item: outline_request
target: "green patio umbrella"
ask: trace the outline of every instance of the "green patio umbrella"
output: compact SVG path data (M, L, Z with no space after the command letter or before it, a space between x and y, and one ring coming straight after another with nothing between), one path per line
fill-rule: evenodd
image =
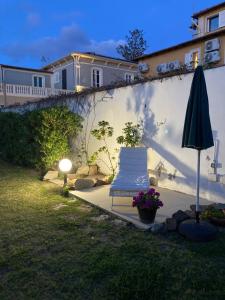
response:
M196 187L197 191L196 204L196 222L199 223L199 216L200 212L199 207L199 194L200 172L200 158L201 150L207 149L214 146L213 138L210 120L209 111L208 97L205 79L203 70L203 66L198 66L195 71L192 83L186 114L184 126L182 143L182 147L196 149L198 154L197 165L197 170Z

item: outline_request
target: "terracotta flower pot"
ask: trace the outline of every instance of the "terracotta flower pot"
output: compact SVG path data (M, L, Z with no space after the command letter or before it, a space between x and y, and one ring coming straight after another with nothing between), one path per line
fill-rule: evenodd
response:
M140 219L143 223L147 224L152 223L154 222L157 210L158 209L146 208L142 208L138 206L139 207L137 207Z

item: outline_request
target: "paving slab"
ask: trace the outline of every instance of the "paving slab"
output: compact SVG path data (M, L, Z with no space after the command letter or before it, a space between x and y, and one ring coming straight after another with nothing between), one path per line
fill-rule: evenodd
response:
M70 191L71 194L87 202L104 210L109 213L113 214L121 219L131 223L137 227L146 230L151 228L153 224L144 224L140 221L136 207L132 207L132 198L128 197L115 197L113 208L112 205L112 201L109 195L109 190L110 186L101 186L82 191ZM165 205L158 210L156 216L155 223L160 223L165 222L166 219L171 217L173 213L179 210L189 210L191 204L195 204L195 197L189 195L174 191L157 187L157 191L159 191L161 195L161 199ZM205 205L213 203L201 198L200 203Z

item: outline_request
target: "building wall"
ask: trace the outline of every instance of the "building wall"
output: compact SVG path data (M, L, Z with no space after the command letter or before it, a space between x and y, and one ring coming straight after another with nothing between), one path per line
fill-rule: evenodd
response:
M118 62L113 63L108 61L107 64L103 61L95 59L92 61L91 59L85 58L80 57L80 59L74 63L72 58L59 66L49 69L55 73L59 71L59 82L57 83L54 82L54 75L53 78L53 86L58 89L62 89L62 70L67 68L67 89L72 90L78 85L86 87L91 87L91 78L92 74L91 70L95 67L103 69L103 85L107 85L111 83L116 81L120 81L125 79L125 73L129 73L135 76L138 74L137 68L131 69L121 62L120 67Z
M68 61L67 61L59 66L55 67L54 66L51 70L55 73L54 74L57 72L59 73L59 80L58 82L54 82L54 75L52 79L54 88L58 89L62 89L62 70L65 69L67 70L67 89L70 90L74 90L75 88L76 77L75 79L76 73L74 67L74 63L72 59Z
M180 63L184 65L185 63L185 55L191 51L195 49L200 49L200 51L201 61L204 62L205 45L205 41L201 42L196 42L196 43L179 49L168 51L168 52L153 56L154 57L148 57L141 59L140 59L139 63L146 63L148 64L150 68L148 72L143 74L143 76L154 76L158 75L156 68L159 64L166 63L177 60L179 60ZM218 66L221 66L225 64L225 35L219 37L220 43L220 54L221 58L219 62L212 65ZM210 37L209 40L211 39Z
M182 134L186 109L193 75L193 72L189 74L156 80L100 92L86 94L81 94L80 99L83 101L78 101L79 96L68 98L62 98L57 100L57 105L63 104L68 106L73 112L79 112L77 104L86 102L91 105L96 104L95 109L92 109L90 115L83 113L85 121L84 126L87 124L87 133L97 126L98 122L102 120L107 120L114 129L114 136L110 138L108 143L111 150L119 147L115 138L121 135L124 124L129 121L135 123L143 121L145 131L144 134L143 145L148 148L148 168L151 176L158 177L158 181L159 186L189 194L195 195L197 152L192 149L181 148ZM223 184L221 179L225 177L225 136L224 132L225 100L225 87L224 83L225 73L225 66L217 68L205 70L205 74L208 92L212 128L214 133L214 140L218 148L213 147L202 152L201 157L201 196L212 201L225 203L225 184ZM41 107L40 103L27 105L3 110L4 111L12 111L23 112ZM208 175L214 171L210 166L214 159L218 162L217 172L220 182L212 182L208 179ZM89 141L89 156L102 145L92 137ZM104 165L98 162L103 172L109 172ZM159 165L163 166L160 176L158 170ZM51 105L45 100L42 105Z
M196 192L195 188L196 166L197 152L194 150L181 148L182 134L185 115L193 74L193 73L182 76L181 78L175 76L169 79L160 80L113 90L108 93L112 98L99 103L89 121L94 120L95 125L101 120L107 120L114 128L114 137L110 142L110 150L119 146L115 141L116 136L121 135L125 122L131 121L136 123L143 119L145 131L144 145L149 148L149 156L148 167L151 171L151 176L155 176L157 167L162 163L165 168L159 178L159 185L163 187L194 195ZM208 91L212 128L214 132L214 139L217 141L218 149L212 148L202 152L201 159L201 196L213 201L221 201L225 202L225 185L220 183L210 182L208 179L208 174L214 172L211 167L214 157L221 166L217 171L221 176L225 174L225 144L224 125L225 107L224 103L225 99L225 88L224 83L225 71L225 67L218 68L205 71L206 80ZM99 145L93 137L89 145L90 154L94 152ZM102 93L96 93L95 101L99 100L106 95L103 91ZM170 179L170 174L175 175L175 179ZM102 165L103 171L106 171Z
M195 37L199 37L204 35L209 34L208 29L208 18L209 18L218 14L222 11L225 10L225 6L224 4L224 8L216 9L199 17L198 21L199 27L199 29L194 36ZM224 27L220 27L222 28L219 28L215 31L221 31L219 30L224 29Z
M91 85L92 68L101 68L103 73L103 85L108 85L114 82L119 81L125 80L125 74L128 73L133 74L135 77L137 74L137 70L131 70L128 68L123 67L119 67L116 65L109 65L111 64L106 65L101 62L97 61L91 64L86 62L80 62L80 67L81 81L80 85L88 87L92 86Z
M0 106L2 106L6 104L7 106L19 104L22 105L29 101L30 102L36 101L38 100L37 97L24 97L8 96L7 94L6 99L5 99L3 95L0 95Z
M33 83L32 78L34 75L43 76L45 79L45 87L50 88L51 88L51 74L37 73L28 71L16 70L7 69L3 69L4 71L4 80L6 84L14 84L32 86Z

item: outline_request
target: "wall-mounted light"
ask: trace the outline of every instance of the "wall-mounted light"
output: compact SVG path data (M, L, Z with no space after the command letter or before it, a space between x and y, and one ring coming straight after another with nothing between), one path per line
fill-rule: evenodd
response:
M71 160L70 160L66 158L59 161L59 167L60 171L64 174L64 185L68 184L67 183L67 174L72 168L72 164Z

